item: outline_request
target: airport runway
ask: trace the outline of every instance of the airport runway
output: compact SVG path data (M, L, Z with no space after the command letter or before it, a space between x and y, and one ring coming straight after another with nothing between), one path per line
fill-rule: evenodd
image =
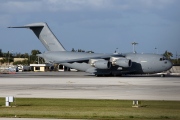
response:
M94 99L109 99L142 100L180 100L180 76L168 76L163 78L156 75L144 76L134 76L112 77L95 77L86 73L82 72L53 72L35 73L29 73L7 74L0 74L0 97L12 96L17 97L26 98L71 98Z

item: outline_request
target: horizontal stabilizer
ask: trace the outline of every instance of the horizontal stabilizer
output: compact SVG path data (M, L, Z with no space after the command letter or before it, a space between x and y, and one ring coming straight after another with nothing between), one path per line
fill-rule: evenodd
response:
M24 26L12 27L7 27L10 28L33 28L40 27L44 27L42 25L40 26Z

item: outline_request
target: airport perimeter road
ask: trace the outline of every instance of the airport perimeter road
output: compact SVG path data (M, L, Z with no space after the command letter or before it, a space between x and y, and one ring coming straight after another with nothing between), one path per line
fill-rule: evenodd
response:
M142 100L180 100L180 93L179 95L180 87L180 77L163 77L165 78L157 77L101 77L95 77L91 76L75 75L75 78L71 77L46 77L48 76L40 77L22 77L24 78L18 77L0 77L0 97L13 96L17 97L40 98L73 98L94 99L120 99L135 100L133 99Z

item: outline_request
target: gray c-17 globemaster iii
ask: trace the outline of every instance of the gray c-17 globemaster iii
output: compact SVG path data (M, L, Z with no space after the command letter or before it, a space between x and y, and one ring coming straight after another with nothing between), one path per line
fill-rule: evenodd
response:
M46 63L58 63L67 67L72 68L89 73L95 74L97 76L113 76L125 74L148 74L157 73L169 70L172 66L172 63L166 58L162 55L154 54L143 54L135 53L113 54L107 54L93 53L75 52L67 51L52 32L48 26L47 23L34 23L23 26L17 27L8 27L11 28L28 28L32 30L45 47L48 51L44 53L40 54L37 55L43 58L44 58Z

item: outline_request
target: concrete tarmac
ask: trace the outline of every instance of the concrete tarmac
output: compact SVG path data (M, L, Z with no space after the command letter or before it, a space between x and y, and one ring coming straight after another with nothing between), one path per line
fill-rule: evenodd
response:
M134 76L112 77L96 77L92 75L82 72L52 72L36 73L32 72L28 73L24 73L10 74L0 74L0 97L12 96L20 98L70 98L93 99L110 99L133 100L175 100L180 101L180 95L179 93L180 89L180 76L175 76L159 77L159 75L154 75L144 76L138 75Z

